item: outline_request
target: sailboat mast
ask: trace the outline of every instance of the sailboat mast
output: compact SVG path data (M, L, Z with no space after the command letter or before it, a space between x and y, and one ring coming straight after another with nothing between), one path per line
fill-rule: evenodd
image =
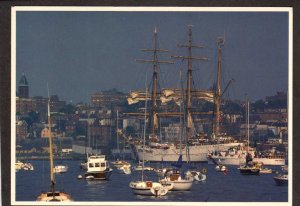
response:
M155 136L156 129L158 128L158 124L157 109L157 104L156 100L157 96L157 86L158 72L158 68L157 45L157 30L155 26L154 37L154 41L153 60L153 81L152 100L152 138L156 137Z
M191 59L192 55L192 27L193 26L189 25L189 31L188 53L188 57L187 74L187 91L186 98L187 104L186 102L187 126L187 137L191 137L192 120L191 113L191 87L192 67L192 63Z
M142 158L142 183L144 180L144 169L145 165L144 163L145 159L144 156L145 148L146 130L147 126L146 128L147 120L147 97L148 93L147 82L147 74L146 76L146 95L145 106L144 121L144 125L143 140L143 150L142 155L143 153Z
M217 80L217 85L215 97L215 110L216 114L214 132L214 133L217 138L220 132L220 110L221 92L221 63L222 51L221 47L224 45L224 41L222 37L218 37L220 38L217 38L218 52L218 63Z
M188 55L186 56L171 56L174 58L179 58L184 60L187 59L187 79L186 98L186 116L187 114L186 123L186 137L189 138L193 135L191 133L192 125L191 106L191 91L192 71L192 60L208 61L207 60L209 59L205 57L193 57L192 54L192 48L203 48L203 46L201 45L193 45L192 40L192 25L188 25L188 43L184 45L177 45L180 47L184 47L188 49Z
M249 151L250 142L249 139L250 136L249 123L250 125L249 120L249 116L250 108L249 110L250 105L249 104L249 100L247 100L247 135L248 141L247 154Z
M117 127L116 131L117 139L117 146L118 154L120 154L119 141L118 128L119 128L118 124L119 118L119 114L117 109Z
M170 61L159 61L158 58L158 53L161 52L169 52L168 50L158 49L158 43L157 39L158 33L156 28L155 26L154 35L154 44L153 49L143 49L142 51L148 52L152 52L153 54L153 59L151 60L147 60L141 59L137 60L137 61L145 63L152 63L153 65L153 85L151 99L152 103L151 116L152 125L152 129L151 134L152 132L152 138L154 138L158 130L158 123L157 104L157 88L158 82L157 84L158 78L158 65L161 64L174 64L174 62Z
M49 87L48 89L48 119L49 135L49 152L50 168L50 174L51 186L51 190L53 193L54 195L54 188L55 182L54 171L53 154L53 148L52 144L53 144L52 140L51 123L50 108L50 104Z

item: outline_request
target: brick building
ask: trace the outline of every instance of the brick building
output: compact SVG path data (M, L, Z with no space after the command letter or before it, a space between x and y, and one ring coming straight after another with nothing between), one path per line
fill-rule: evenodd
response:
M22 120L21 121L17 121L16 126L16 135L17 141L19 141L25 139L26 139L26 138L28 135L28 128L27 130L28 124L27 125L26 121Z
M92 102L93 106L98 107L108 106L115 105L126 102L126 96L124 93L120 92L115 89L112 90L99 92L91 95L91 104Z

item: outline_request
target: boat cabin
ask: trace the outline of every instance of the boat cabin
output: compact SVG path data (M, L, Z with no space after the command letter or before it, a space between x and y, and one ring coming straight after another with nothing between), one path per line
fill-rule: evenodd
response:
M87 166L87 170L90 172L97 171L97 172L101 171L105 171L108 167L108 163L105 159L105 156L103 155L93 155L88 158Z

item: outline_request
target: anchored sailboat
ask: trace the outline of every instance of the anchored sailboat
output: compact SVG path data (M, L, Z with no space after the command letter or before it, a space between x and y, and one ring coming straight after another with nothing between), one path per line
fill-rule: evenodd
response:
M248 144L247 148L246 163L245 165L238 168L239 169L241 174L248 175L259 175L260 173L260 168L258 168L254 163L253 165L253 160L251 154L249 152L250 145L249 136L250 136L249 129L249 101L247 101L247 111L246 109L247 115L246 114L247 120L247 134Z
M53 142L51 130L51 126L50 105L49 88L48 90L48 116L49 136L49 145L50 173L50 191L48 192L43 192L38 196L37 201L48 202L68 202L72 201L71 196L68 194L64 192L58 191L55 190L55 179L54 170L53 155L53 151L52 142Z
M143 157L142 159L142 169L141 180L135 181L131 181L129 185L129 186L132 190L134 194L143 195L152 195L159 196L166 195L168 191L168 188L163 186L162 185L161 183L150 181L145 181L144 178L144 163L145 161ZM147 85L146 87L146 94L145 92L146 98L145 105L144 124L143 144L143 155L145 152L145 140L146 132L147 112L147 96L148 92L147 89ZM147 77L146 79L146 85L147 83ZM156 33L156 28L155 30L155 35Z

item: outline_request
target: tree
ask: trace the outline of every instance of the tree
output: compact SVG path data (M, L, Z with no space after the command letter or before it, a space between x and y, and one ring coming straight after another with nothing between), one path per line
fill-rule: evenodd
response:
M39 122L39 113L36 111L30 111L28 114L28 115L31 119L33 123Z
M254 109L256 112L263 111L264 111L265 107L266 109L266 104L263 100L260 100L256 101L253 105Z
M70 104L66 104L64 107L59 110L59 112L61 112L67 114L74 114L76 109L74 105Z
M227 102L224 107L224 109L221 109L225 112L223 113L236 114L243 114L243 109L241 105L237 103L233 102Z

